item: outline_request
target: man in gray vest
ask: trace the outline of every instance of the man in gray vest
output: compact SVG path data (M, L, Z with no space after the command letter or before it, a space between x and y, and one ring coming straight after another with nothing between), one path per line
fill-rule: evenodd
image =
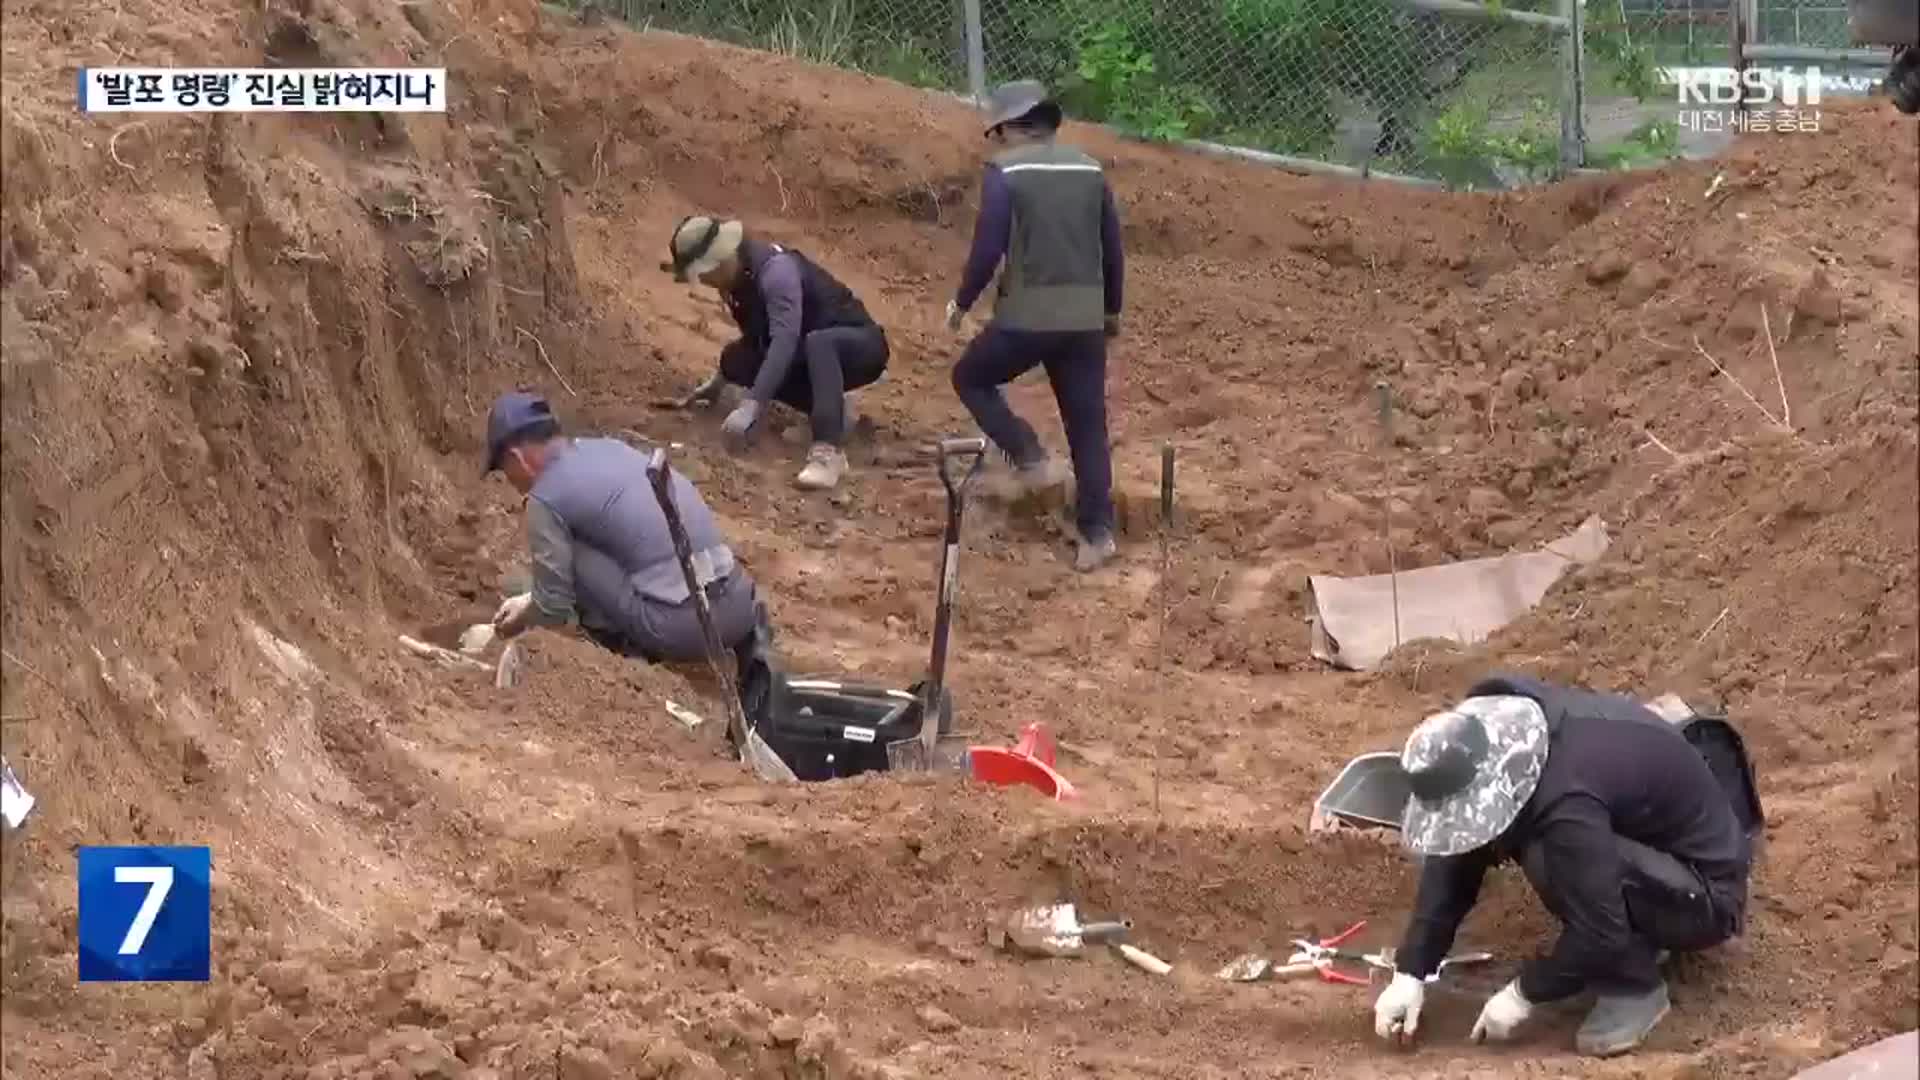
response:
M526 497L532 590L506 599L493 618L497 635L509 639L534 626L560 626L576 619L588 637L614 652L654 662L687 662L706 657L706 643L663 512L648 481L648 455L618 439L564 435L546 400L534 394L512 391L497 398L488 418L486 472L500 471ZM750 648L762 612L753 580L735 560L711 512L693 485L676 470L671 472L671 494L690 542L696 579L704 588L721 642L738 651Z
M954 388L980 428L1008 458L1019 480L1028 488L1052 486L1059 478L1032 427L1010 410L1001 387L1038 365L1045 369L1061 413L1075 476L1077 524L1081 535L1074 566L1083 573L1100 567L1116 554L1105 389L1107 338L1118 334L1124 272L1120 226L1114 199L1099 163L1085 153L1054 141L1063 115L1039 82L1019 81L996 88L988 101L987 137L999 147L986 168L972 246L957 294L947 307L948 326L955 330L1001 268L993 318L967 347L952 373Z

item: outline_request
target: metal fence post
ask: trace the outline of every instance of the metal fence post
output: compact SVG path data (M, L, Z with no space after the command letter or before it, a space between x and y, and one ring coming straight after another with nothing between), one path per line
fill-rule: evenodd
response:
M1582 0L1561 0L1561 14L1566 20L1562 54L1563 84L1559 172L1565 177L1585 165L1586 134L1584 126L1585 82L1583 38L1584 34L1584 9Z
M984 107L987 95L984 56L984 40L980 0L961 0L964 46L967 66L969 91L976 105Z

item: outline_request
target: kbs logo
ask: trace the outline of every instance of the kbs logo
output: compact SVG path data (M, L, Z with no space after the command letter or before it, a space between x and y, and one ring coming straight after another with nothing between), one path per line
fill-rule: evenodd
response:
M1750 67L1743 70L1707 67L1683 69L1674 72L1679 105L1730 105L1744 102L1749 105L1774 105L1788 109L1813 109L1821 105L1822 77L1819 69L1810 67L1801 72L1779 71Z
M1814 132L1820 129L1823 76L1818 68L1797 72L1750 68L1743 69L1706 67L1671 69L1681 107L1676 118L1680 129L1699 132Z
M208 981L210 977L210 847L82 846L78 853L78 960L80 981Z

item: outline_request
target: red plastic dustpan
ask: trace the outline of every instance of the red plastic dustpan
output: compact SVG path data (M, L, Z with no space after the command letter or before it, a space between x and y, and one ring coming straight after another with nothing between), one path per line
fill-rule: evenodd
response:
M998 786L1025 785L1055 800L1069 800L1077 797L1077 791L1069 781L1054 769L1054 744L1041 723L1036 721L1024 727L1020 741L1013 748L995 747L970 747L969 754L973 779Z

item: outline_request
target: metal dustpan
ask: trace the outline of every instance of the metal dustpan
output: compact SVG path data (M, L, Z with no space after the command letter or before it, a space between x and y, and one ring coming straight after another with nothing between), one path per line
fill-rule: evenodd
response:
M1351 759L1314 803L1309 824L1310 831L1320 832L1339 827L1400 829L1411 791L1407 777L1396 752L1373 752Z

